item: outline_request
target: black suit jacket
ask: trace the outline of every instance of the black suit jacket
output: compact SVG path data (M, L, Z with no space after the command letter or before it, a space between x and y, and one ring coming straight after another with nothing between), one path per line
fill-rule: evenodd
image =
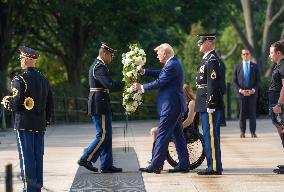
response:
M111 92L119 91L123 89L124 85L124 81L118 82L114 82L111 77L111 76L107 67L101 60L97 59L95 59L95 60L91 67L90 66L89 75L89 84L90 88L94 88L107 89ZM110 114L111 112L111 107L109 93L105 92L94 92L90 91L88 99L88 115L101 114Z
M250 62L250 70L249 85L247 86L245 85L244 72L243 67L243 63L238 64L235 66L233 78L233 82L235 87L236 87L238 96L240 97L244 96L239 93L239 89L255 89L256 93L260 82L260 77L258 65L252 62Z
M221 83L220 81L221 87L221 92L223 96L225 94L227 89L226 84L226 79L225 81L226 75L226 67L224 62L220 57L219 59L220 67L220 71L221 77L220 79Z
M222 77L221 72L220 65L220 61L214 50L208 54L206 58L204 58L198 66L197 74L197 78L196 84L197 88L195 106L195 112L206 112L207 110L206 108L214 109L218 110L222 110L224 106L223 101L222 88L222 84L224 84L224 77Z
M15 123L14 125L15 129L23 130L40 131L45 131L47 121L50 121L51 115L53 111L53 99L51 89L48 81L45 76L44 76L38 71L35 68L31 67L26 69L24 73L15 77L12 82L13 95L9 101L9 104L12 110L15 111ZM34 101L34 105L32 109L29 110L24 106L25 100L30 97Z

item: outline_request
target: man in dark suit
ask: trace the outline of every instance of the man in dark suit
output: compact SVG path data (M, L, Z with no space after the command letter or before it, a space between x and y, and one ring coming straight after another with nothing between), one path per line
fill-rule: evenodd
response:
M95 60L90 68L89 73L89 81L90 91L88 101L88 115L90 115L95 126L96 126L97 134L95 140L91 143L78 162L79 165L84 167L89 170L94 172L98 172L97 168L93 167L92 163L95 163L100 156L100 164L101 173L105 173L122 172L122 168L118 168L113 165L112 146L112 127L111 106L110 101L109 92L118 91L122 90L124 86L124 82L114 82L112 79L107 66L112 60L114 53L116 50L105 43L102 43L98 56Z
M53 108L52 92L47 78L35 68L35 64L39 56L39 52L27 47L21 46L19 49L21 66L25 71L21 74L15 76L11 83L11 88L13 92L13 96L7 96L3 98L2 103L6 109L10 110L15 112L15 120L14 127L16 131L17 144L19 155L20 164L22 181L23 181L24 187L22 191L27 192L40 192L43 185L43 166L44 144L44 136L47 124L49 124Z
M216 53L219 58L220 64L220 69L221 79L220 77L221 83L221 92L223 97L223 99L227 89L226 84L226 67L224 61L223 62L221 51L217 50L216 49ZM220 126L226 126L225 108L225 104L224 107L221 113L220 122Z
M204 53L203 58L201 62L198 66L197 80L196 83L197 89L196 98L195 111L200 113L202 124L203 134L205 145L205 152L207 163L208 168L200 171L196 174L203 175L221 175L223 170L222 167L221 157L220 136L220 120L221 112L223 109L224 103L223 105L222 85L224 80L221 73L220 65L220 61L214 49L215 47L215 34L200 34L199 37L198 44L200 52Z
M250 61L251 56L249 50L243 48L241 55L243 61L235 66L233 77L233 82L237 90L237 94L239 106L239 122L241 134L240 135L241 138L245 138L246 126L246 118L249 118L249 123L250 127L251 137L255 138L257 137L256 132L256 113L257 95L257 91L259 84L260 80L260 76L259 72L258 65Z
M183 67L179 60L174 56L174 52L172 48L169 44L165 43L153 49L157 52L157 56L160 62L165 64L162 70L146 70L142 69L141 73L148 76L156 77L157 79L149 83L142 85L138 83L133 83L133 88L136 90L142 90L143 93L155 89L159 89L157 105L157 110L160 117L159 125L157 129L157 135L154 146L151 163L148 167L138 169L143 172L153 173L159 173L162 169L166 156L170 139L173 138L175 143L179 159L179 164L173 169L168 170L170 173L179 172L189 172L189 157L183 132L182 119L182 113L186 112L186 108L185 97L183 92L184 76L184 72Z

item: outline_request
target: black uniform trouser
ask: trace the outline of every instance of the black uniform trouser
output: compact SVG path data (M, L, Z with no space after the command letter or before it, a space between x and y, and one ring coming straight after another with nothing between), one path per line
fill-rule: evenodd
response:
M247 132L246 131L246 119L249 118L249 123L250 131L251 133L255 133L256 129L256 110L257 96L254 94L250 96L245 96L239 97L239 108L240 112L239 115L239 119L240 131L243 133Z

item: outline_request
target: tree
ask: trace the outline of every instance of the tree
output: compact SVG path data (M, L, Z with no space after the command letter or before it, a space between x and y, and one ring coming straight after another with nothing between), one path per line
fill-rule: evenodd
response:
M279 25L282 20L283 23L284 9L284 3L279 1L273 0L267 0L267 4L263 1L241 0L241 4L243 17L243 25L238 18L238 12L235 10L238 9L238 5L227 3L227 11L229 18L239 37L244 46L249 49L252 54L253 59L259 64L261 69L264 70L266 66L268 55L269 47L272 40L278 40L281 35L280 31L275 34L275 28ZM264 18L263 17L262 12L256 11L264 9L266 7L266 14ZM245 30L243 30L241 26L244 26ZM273 33L274 37L275 38L271 38Z
M29 1L6 0L8 1L0 1L0 59L0 87L1 93L5 93L7 71L8 65L12 57L16 52L19 46L23 41L26 35L29 31L29 25L31 25L27 23L27 16L28 16L27 12L32 4L32 2L26 3Z
M62 1L39 1L38 5L35 10L36 17L35 18L37 24L33 26L30 37L30 41L34 41L37 48L39 50L46 53L51 54L62 60L66 68L68 80L69 83L78 89L78 94L81 95L81 77L83 66L83 58L87 49L90 44L91 40L95 34L95 30L98 34L98 29L95 25L95 23L99 24L103 23L98 20L98 16L102 14L99 10L98 6L93 5L95 1L75 1L77 0L66 1L60 0Z

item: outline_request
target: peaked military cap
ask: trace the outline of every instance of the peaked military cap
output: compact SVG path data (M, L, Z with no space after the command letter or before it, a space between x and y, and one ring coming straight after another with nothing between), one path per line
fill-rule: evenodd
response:
M201 34L197 35L199 39L198 38L198 42L197 42L199 46L203 44L206 40L214 40L216 35L214 34Z
M117 50L112 47L108 45L104 42L101 42L101 48L102 48L108 51L113 55Z
M23 57L33 59L37 59L39 57L39 53L35 50L28 47L22 46L19 47L20 57Z

